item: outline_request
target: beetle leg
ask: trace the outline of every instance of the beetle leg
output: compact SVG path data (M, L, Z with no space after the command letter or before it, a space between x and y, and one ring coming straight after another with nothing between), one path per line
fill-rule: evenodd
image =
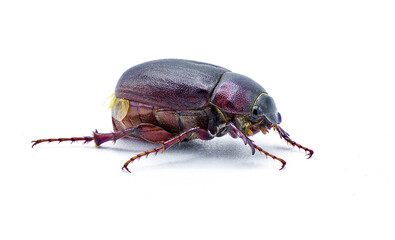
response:
M177 143L181 143L182 141L193 133L197 133L199 136L199 131L202 130L200 127L195 127L190 129L189 129L174 137L164 142L162 146L146 151L135 156L131 158L126 162L122 168L122 170L125 170L129 172L128 165L132 162L137 159L139 159L144 156L147 156L152 153L157 153L162 150L165 152L165 150L173 146L173 145Z
M237 134L237 136L243 140L245 145L249 145L252 151L252 155L256 154L255 153L255 148L252 140L250 139L237 128L232 122L228 122L227 125L233 132Z
M46 142L50 143L51 142L59 142L70 141L72 143L76 141L84 141L84 144L93 140L94 140L93 137L87 136L83 137L79 137L65 138L57 138L43 139L33 140L32 143L32 148L36 145L40 143Z
M270 157L281 162L282 163L282 167L279 169L281 170L285 167L286 163L286 161L271 154L261 148L255 144L254 145L253 141L243 134L234 124L230 122L230 123L227 124L235 134L237 134L238 137L242 138L245 144L249 144L252 150L252 154L254 155L256 149L261 152Z
M286 161L271 154L264 150L258 146L254 144L253 143L254 148L255 148L259 151L265 154L265 155L270 157L281 162L282 163L282 167L278 170L281 170L285 167L286 163Z
M131 134L135 131L135 128L129 128L127 129L110 133L99 133L95 130L92 137L88 136L82 137L62 138L58 138L42 139L32 141L32 147L33 147L38 144L44 142L59 142L69 141L72 143L78 141L84 141L84 144L91 141L94 141L97 147L103 143L111 140L115 142L118 139Z
M86 143L91 141L95 142L96 146L98 146L105 142L109 141L113 141L114 143L119 139L126 136L130 135L141 138L147 141L154 142L160 142L165 141L173 137L173 134L160 127L156 126L152 124L145 123L141 123L136 127L129 128L122 130L114 132L108 133L99 133L96 129L93 133L92 137L88 136L82 137L62 138L58 138L42 139L32 141L32 147L40 143L45 142L59 142L69 141L72 143L76 141L83 141Z
M296 146L300 149L302 149L306 151L309 160L309 158L311 158L314 153L314 151L313 150L303 146L296 142L290 139L289 134L279 126L275 124L274 129L277 130L280 136L280 138L282 138L287 142L291 144L292 146Z

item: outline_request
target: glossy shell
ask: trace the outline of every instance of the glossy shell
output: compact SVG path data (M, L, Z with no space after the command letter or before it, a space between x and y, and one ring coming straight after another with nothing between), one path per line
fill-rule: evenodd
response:
M236 115L250 115L254 104L259 95L267 93L265 89L257 83L251 79L243 75L231 72L225 72L221 78L212 95L210 103L224 111Z
M194 61L175 59L165 59L152 61L140 64L129 69L122 75L115 89L115 97L121 98L161 108L179 110L186 110L201 109L207 107L211 96L222 75L230 70L217 66Z

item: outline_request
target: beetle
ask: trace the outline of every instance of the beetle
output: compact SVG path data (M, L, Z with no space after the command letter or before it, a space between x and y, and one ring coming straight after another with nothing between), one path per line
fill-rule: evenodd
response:
M41 139L32 141L32 147L43 142L83 141L85 143L92 141L98 146L107 141L115 141L126 136L133 136L149 142L160 143L160 146L136 155L125 162L122 169L130 172L128 165L135 160L153 153L163 152L177 143L195 139L208 140L228 134L234 138L241 138L246 146L248 144L254 154L256 150L282 163L281 171L286 165L286 161L273 155L256 145L249 137L259 132L266 134L271 129L277 131L280 137L290 144L306 151L308 159L314 154L313 150L305 147L290 139L289 134L279 126L282 120L273 99L262 86L250 78L216 65L196 61L177 59L163 59L146 62L135 66L127 70L120 78L115 89L115 95L112 102L112 120L114 132L108 133L100 133L95 130L92 136L65 138L59 138Z

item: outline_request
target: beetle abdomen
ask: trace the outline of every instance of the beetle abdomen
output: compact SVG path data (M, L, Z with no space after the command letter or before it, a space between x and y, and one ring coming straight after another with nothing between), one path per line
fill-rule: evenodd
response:
M178 110L200 109L209 106L208 101L214 89L223 73L230 71L215 65L192 61L176 59L166 59L147 62L133 67L126 71L121 77L116 87L115 94L116 98L122 98L162 108Z
M164 128L173 133L180 133L192 128L197 127L203 127L207 130L210 117L208 109L196 110L187 110L183 111L166 109L158 109L155 114L156 120L160 126Z
M194 110L182 110L162 109L157 107L131 101L121 100L117 99L116 102L128 103L127 107L123 104L114 104L112 111L113 117L112 116L113 127L115 131L119 131L139 126L142 123L149 123L165 130L172 135L176 135L194 127L201 127L205 129L210 129L214 132L216 131L215 120L216 115L212 113L212 107L210 106L204 109ZM126 112L120 115L119 112ZM193 136L194 139L197 136Z
M130 101L125 101L128 105L128 106L117 104L114 105L112 111L113 126L115 131L124 130L128 128L132 128L137 126L141 123L148 123L156 125L157 123L155 117L155 112L158 108L148 105ZM125 112L120 117L119 113L121 112Z

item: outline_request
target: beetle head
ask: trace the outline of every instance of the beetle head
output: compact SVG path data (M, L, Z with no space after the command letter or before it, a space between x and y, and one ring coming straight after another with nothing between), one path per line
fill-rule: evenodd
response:
M253 107L251 117L250 115L251 120L256 122L265 119L271 123L272 125L276 125L281 123L281 117L280 113L277 112L277 108L275 103L272 97L271 97L265 93L262 93L262 94L258 96Z

